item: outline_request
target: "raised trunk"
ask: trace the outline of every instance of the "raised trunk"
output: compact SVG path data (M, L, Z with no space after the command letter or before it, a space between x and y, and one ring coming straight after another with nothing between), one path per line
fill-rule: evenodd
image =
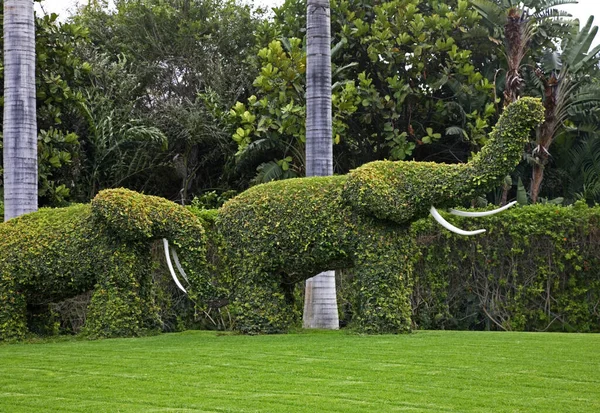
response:
M474 193L481 193L493 189L501 179L515 167L522 158L523 148L529 137L531 129L537 126L544 118L543 112L539 102L529 98L523 98L506 108L491 134L488 142L479 153L475 155L471 162L465 165L465 183L459 185L471 187ZM466 188L458 190L464 193Z
M4 109L3 132L4 192L4 220L37 210L38 204L37 149L37 135L35 85L35 38L33 0L4 0Z
M522 98L506 108L493 131L485 147L466 164L440 164L425 162L405 162L377 161L366 164L350 172L343 191L344 200L354 208L357 212L398 223L405 223L428 215L431 207L452 207L495 188L502 180L517 164L521 158L524 145L528 140L531 129L539 124L543 119L543 108L538 99Z
M307 68L306 91L306 176L328 176L333 174L332 112L331 103L331 57L330 34L330 11L329 0L308 0L307 7ZM335 329L339 328L335 284L335 272L327 271L316 276L306 281L303 323L305 328L320 328Z

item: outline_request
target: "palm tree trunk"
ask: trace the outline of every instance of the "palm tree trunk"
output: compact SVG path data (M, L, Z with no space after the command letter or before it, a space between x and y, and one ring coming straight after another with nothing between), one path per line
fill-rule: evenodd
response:
M37 210L38 202L36 101L35 90L35 38L33 0L4 0L4 88L3 150L4 172L4 220Z
M332 112L331 99L331 57L330 34L330 11L329 0L307 0L307 68L306 91L306 176L328 176L333 174ZM339 328L335 284L335 271L326 271L306 281L303 323L305 328L320 328L335 329Z
M508 66L507 70L504 95L504 105L505 107L519 98L524 82L520 74L520 70L521 62L527 51L527 44L523 37L524 23L521 17L521 11L515 8L511 8L508 12L507 20L505 26L505 35L507 43L506 52L507 50L507 62Z
M545 168L549 160L549 148L552 142L557 126L558 121L557 114L559 86L561 83L554 73L548 80L540 71L535 73L542 82L544 86L544 99L545 117L544 122L540 126L537 138L537 146L533 154L536 160L533 166L532 177L530 188L530 195L532 203L537 203L543 180ZM568 83L563 81L561 87L567 87Z
M544 174L544 165L534 164L532 174L532 179L530 187L530 195L532 203L537 203L540 189L541 189L541 184L543 180Z

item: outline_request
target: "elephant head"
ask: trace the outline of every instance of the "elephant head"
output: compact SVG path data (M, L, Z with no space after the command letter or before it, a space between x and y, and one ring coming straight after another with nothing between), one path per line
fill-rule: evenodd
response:
M521 158L524 145L528 140L531 129L540 124L544 117L544 110L539 99L529 98L522 98L506 108L490 135L487 144L466 164L441 164L428 162L378 161L366 164L350 172L343 193L345 201L362 213L399 223L407 223L425 216L430 213L446 228L465 235L472 235L485 230L468 232L459 230L442 219L435 207L450 207L471 199L478 193L484 193L495 188L502 179L513 170ZM451 213L472 216L481 216L481 213L471 213L451 210ZM496 213L510 206L484 214Z
M158 239L162 239L166 259L169 270L177 286L194 300L203 300L211 296L211 287L207 277L206 252L206 239L203 227L197 217L185 208L163 198L153 196L143 195L136 192L120 188L101 191L92 201L92 213L95 221L116 237L131 242ZM175 267L183 279L186 287L176 274ZM176 249L181 254L181 261L178 255Z

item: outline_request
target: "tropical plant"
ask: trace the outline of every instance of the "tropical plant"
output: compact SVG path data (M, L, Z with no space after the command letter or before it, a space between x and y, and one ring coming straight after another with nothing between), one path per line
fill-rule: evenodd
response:
M145 125L141 120L133 120L125 121L119 116L115 117L115 112L104 113L100 108L98 112L91 110L92 128L85 141L85 156L83 164L84 173L82 179L85 183L84 187L90 190L86 197L91 198L102 189L119 187L127 185L144 189L143 183L132 184L137 177L143 176L156 167L162 157L161 152L165 152L168 147L167 137L157 128Z
M137 119L138 125L159 130L168 138L168 149L158 154L148 154L147 159L153 159L146 172L127 185L188 203L194 195L210 188L224 190L238 185L233 159L236 148L230 138L231 132L222 122L236 100L245 99L247 91L256 73L245 61L253 48L255 40L252 34L263 17L249 5L238 1L218 0L185 1L173 0L144 0L139 1L119 1L113 10L102 2L92 2L79 11L74 20L89 31L92 46L80 49L80 53L95 64L92 76L95 87L106 106L101 112L112 117L115 125L124 125L131 119Z
M483 144L489 127L496 115L493 96L493 85L482 73L482 53L477 52L477 67L472 62L475 54L470 49L488 37L477 26L480 16L469 8L466 1L443 2L439 1L396 0L382 3L369 1L344 0L331 2L332 44L332 116L335 172L342 173L374 159L416 159L464 161L475 145ZM233 107L230 120L235 127L234 140L238 145L238 163L244 165L253 164L255 168L262 163L292 156L295 170L303 171L305 166L302 151L305 139L304 120L306 108L304 93L305 54L302 47L305 35L304 20L297 17L303 3L289 1L275 11L275 22L261 27L257 35L263 47L257 54L255 63L261 72L254 82L255 95Z
M598 106L600 102L600 88L592 84L589 76L590 70L600 62L600 45L589 50L598 31L598 26L592 26L593 20L593 15L582 28L575 26L574 30L565 37L561 44L561 51L550 52L536 69L535 73L544 98L545 114L545 120L540 126L536 141L536 145L530 158L533 163L533 171L530 192L531 199L535 203L538 198L544 174L544 169L548 162L550 155L549 149L555 138L564 126L565 121L573 117L574 112L581 111L591 104Z
M530 183L529 196L534 203L538 201L545 168L548 164L550 156L550 146L568 118L571 109L599 101L600 95L595 89L587 89L583 94L582 85L589 84L589 72L598 61L598 49L589 50L597 30L592 24L593 18L580 30L577 21L571 20L569 14L556 8L563 5L577 2L573 0L471 0L472 4L482 16L497 44L503 44L503 52L506 59L506 74L504 78L504 104L506 105L519 97L524 92L542 96L546 110L546 119L540 126L535 144L527 158L532 166L532 177ZM555 46L558 42L562 43L559 49Z
M523 61L530 53L531 47L537 53L544 48L554 49L552 39L560 37L560 33L564 33L570 22L564 18L571 17L568 13L554 8L561 5L577 3L577 0L470 0L470 2L482 17L487 25L496 44L504 44L503 54L506 60L506 66L504 86L504 107L514 101L520 96L525 84L521 71Z

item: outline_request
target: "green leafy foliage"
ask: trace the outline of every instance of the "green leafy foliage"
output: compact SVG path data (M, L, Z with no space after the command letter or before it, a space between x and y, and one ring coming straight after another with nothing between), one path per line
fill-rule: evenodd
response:
M333 138L336 145L336 172L341 173L372 160L386 158L397 160L422 156L427 152L420 149L424 145L440 142L447 133L448 125L459 128L461 140L482 144L494 114L493 84L473 64L473 52L469 49L481 34L474 29L480 19L477 13L469 9L466 1L441 2L437 1L398 0L383 2L344 0L331 3L332 37L332 78ZM255 166L292 156L295 170L302 172L304 168L305 69L304 30L304 2L289 1L275 11L274 21L261 27L256 36L263 45L253 62L260 72L254 82L255 94L236 105L230 113L229 121L234 128L233 139L238 147L238 164ZM278 179L290 177L279 173Z
M252 34L261 20L261 13L246 3L220 0L185 1L173 0L119 1L113 9L100 2L93 2L82 8L74 20L88 30L92 43L79 51L93 63L89 96L95 127L89 133L89 145L86 149L86 164L83 199L88 199L104 188L121 186L162 195L172 199L178 197L186 204L197 194L209 188L230 189L235 183L233 165L235 150L229 129L223 124L225 116L235 102L245 96L256 73L245 61L256 43ZM143 128L156 138L159 131L168 146L156 145L157 139L132 142L121 130L132 123L137 127ZM106 148L113 148L116 144L125 159L121 163L113 152L105 158ZM103 145L110 137L113 142Z
M475 220L468 218L452 218L453 223L462 228L484 227L489 231L483 236L467 238L442 230L430 220L421 220L412 225L411 234L419 245L415 266L412 305L415 323L421 328L492 329L496 330L600 332L600 314L597 307L600 300L599 254L598 247L600 208L588 208L582 201L571 207L565 207L549 204L538 204L506 211L499 215Z
M102 191L90 205L78 205L65 208L45 209L10 220L0 225L0 340L23 338L27 331L26 318L27 307L40 307L47 312L48 304L55 303L93 289L84 330L89 337L102 337L139 335L146 331L161 328L151 280L152 264L150 245L155 238L168 238L181 255L181 262L193 287L190 295L195 300L205 299L205 294L211 294L212 287L207 281L205 258L206 253L204 231L198 219L186 209L162 198L142 195L125 189Z

